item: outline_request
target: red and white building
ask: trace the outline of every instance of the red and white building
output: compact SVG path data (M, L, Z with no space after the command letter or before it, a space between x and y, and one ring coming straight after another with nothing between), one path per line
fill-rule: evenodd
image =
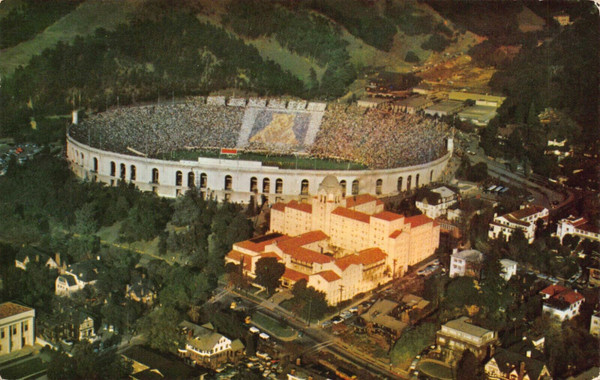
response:
M544 289L540 292L543 299L543 313L559 319L560 321L569 320L578 315L580 311L580 307L585 300L584 296L576 291L557 285L551 285Z
M575 217L571 215L567 218L560 220L557 225L557 231L556 233L562 243L564 236L569 234L592 240L600 241L600 231L598 227L589 221L585 218L581 217Z
M232 250L226 257L226 261L242 265L245 274L254 277L256 261L264 257L275 257L287 266L281 282L284 287L291 287L298 280L305 279L309 285L325 293L330 305L352 298L357 294L371 290L397 276L405 273L409 265L415 264L432 255L439 244L439 225L424 215L409 217L385 211L380 200L368 194L343 197L341 187L335 177L329 176L323 180L316 195L310 204L293 201L286 203L276 203L271 210L271 234L234 244Z
M535 237L536 223L541 218L544 222L548 222L549 213L548 209L540 206L532 205L528 206L522 206L521 209L510 213L499 216L495 215L493 220L490 224L488 235L489 239L495 239L501 235L508 241L513 232L517 229L522 230L526 238L531 245Z

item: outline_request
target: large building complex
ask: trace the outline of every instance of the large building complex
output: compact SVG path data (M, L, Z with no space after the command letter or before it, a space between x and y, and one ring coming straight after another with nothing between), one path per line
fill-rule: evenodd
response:
M301 101L285 101L277 99L226 99L222 97L209 97L203 101L191 100L173 104L117 108L80 120L74 112L73 123L67 133L67 154L73 171L81 178L115 185L121 180L166 197L175 197L194 187L204 195L219 200L258 204L307 199L317 192L318 185L327 174L339 178L347 194L369 193L379 195L393 194L422 186L442 178L453 149L452 133L445 124L419 116L354 106L346 107ZM177 159L172 157L188 157L187 151L196 152L192 159ZM277 159L282 156L289 161L284 166Z
M556 233L562 243L564 236L571 234L583 238L598 241L600 241L600 229L595 225L583 217L570 216L560 220L557 225L557 231Z
M294 201L273 204L271 212L271 234L234 244L232 251L226 256L226 261L242 265L247 275L254 276L256 262L262 257L275 257L287 266L282 280L283 286L291 286L300 279L305 279L309 285L325 293L331 305L353 297L359 293L368 291L406 272L408 266L416 264L433 254L439 243L439 225L424 215L409 217L385 211L381 201L370 195L344 196L342 187L335 177L327 176L320 185L317 193L308 204Z
M34 309L11 302L0 303L0 356L21 349L26 346L32 346L35 342L34 325L35 313Z

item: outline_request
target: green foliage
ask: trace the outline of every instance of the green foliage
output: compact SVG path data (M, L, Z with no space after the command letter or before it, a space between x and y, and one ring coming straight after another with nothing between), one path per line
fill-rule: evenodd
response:
M149 314L138 320L138 331L145 336L149 346L162 352L176 352L178 346L183 342L184 338L180 333L178 324L182 321L182 317L173 307L162 307L154 310Z
M443 303L446 309L455 309L478 304L481 296L479 291L476 287L476 284L474 279L470 277L457 277L448 283Z
M59 19L73 10L82 0L68 0L50 1L28 0L18 7L13 8L6 16L0 19L0 49L14 46L23 41L29 40Z
M418 63L420 60L418 56L412 51L408 51L405 57L405 61L411 63Z
M170 207L169 201L159 197L152 193L141 193L133 206L129 211L127 217L123 222L120 232L121 240L129 242L143 240L150 240L156 237L165 227L171 216L172 211Z
M47 374L48 378L52 380L73 379L89 380L104 379L118 379L127 378L132 371L131 364L127 363L121 356L114 351L110 351L96 352L91 344L87 343L78 343L73 347L72 358L64 353L52 352Z
M285 271L285 265L278 262L276 258L269 257L259 259L256 263L256 267L255 271L256 277L255 282L267 288L268 294L273 294L275 290L279 285L279 281L281 277Z
M386 1L385 15L393 20L401 31L408 35L412 36L422 34L429 34L438 29L443 32L452 34L452 32L446 27L441 24L436 25L434 19L429 15L424 13L410 4L402 2Z
M391 350L390 357L392 363L397 364L406 362L412 358L420 352L426 347L434 342L435 334L437 329L435 325L431 323L422 323L414 328L404 331L401 337L396 342Z
M325 294L321 291L317 291L314 287L307 287L307 280L301 279L294 284L292 291L294 296L291 300L291 309L303 318L307 320L319 320L324 316L328 309L328 305Z
M444 51L446 47L450 45L450 40L446 39L445 37L439 34L432 34L426 41L421 44L421 48L425 50L431 50L436 52L440 52Z
M2 279L2 286L0 289L0 299L5 300L14 300L26 305L34 308L40 312L48 311L50 307L50 301L54 296L54 283L58 273L56 269L49 269L43 265L46 263L32 261L27 264L27 270L25 271L15 267L13 258L12 262L2 265L0 272Z
M457 365L456 373L457 379L468 380L477 380L485 377L484 369L481 362L479 361L471 351L468 349L464 351L462 356Z

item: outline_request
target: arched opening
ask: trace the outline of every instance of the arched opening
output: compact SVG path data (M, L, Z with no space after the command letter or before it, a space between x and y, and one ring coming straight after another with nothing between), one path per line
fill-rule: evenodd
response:
M403 177L398 177L397 184L397 191L400 192L402 191L403 179Z
M251 177L250 182L250 192L252 192L256 193L258 191L257 182L257 178L255 177Z
M376 187L375 192L376 190L376 195L381 195L382 193L382 186L383 182L382 179L377 179L376 183Z
M269 193L270 191L270 180L269 178L265 178L263 179L262 192L265 193Z
M159 170L157 168L153 168L152 171L152 183L158 184L159 182Z
M232 190L232 177L231 175L227 175L226 177L225 175L224 185L224 189L227 190Z
M181 171L177 171L176 173L175 184L177 186L181 186L182 184L182 173Z
M98 160L95 156L93 159L93 170L94 172L98 172Z
M308 195L309 189L309 182L307 179L303 179L305 180L302 180L301 185L300 194L303 195Z
M283 180L281 178L277 178L279 179L276 179L276 184L275 193L278 194L282 194L283 186Z
M135 181L136 179L136 167L135 165L131 165L130 168L130 179L131 181Z
M120 163L120 177L123 182L126 178L126 166L123 162L121 165Z
M420 174L417 174L415 178L415 188L418 188L419 186L419 184Z
M110 176L113 176L113 178L116 174L116 166L115 162L111 161L110 166Z
M207 186L207 177L206 173L201 173L200 178L200 187L202 188L206 188Z
M354 180L352 183L352 195L358 195L359 193L359 180Z
M193 171L189 171L191 172L188 172L187 186L191 188L195 186L195 174Z
M410 174L407 178L407 185L406 190L409 191L410 191L411 187L411 183L412 177Z
M429 181L430 183L433 182L433 173L434 173L432 169L430 172L430 176Z
M340 183L341 188L342 186L342 197L345 197L346 193L346 182L345 180L341 180Z

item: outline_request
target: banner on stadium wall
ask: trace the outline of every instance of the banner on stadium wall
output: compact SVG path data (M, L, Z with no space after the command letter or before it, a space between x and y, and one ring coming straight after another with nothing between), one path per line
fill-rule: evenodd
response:
M236 149L225 148L221 148L220 154L230 155L234 155L238 154L238 150Z

